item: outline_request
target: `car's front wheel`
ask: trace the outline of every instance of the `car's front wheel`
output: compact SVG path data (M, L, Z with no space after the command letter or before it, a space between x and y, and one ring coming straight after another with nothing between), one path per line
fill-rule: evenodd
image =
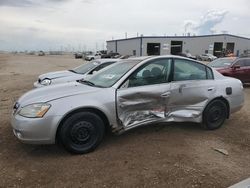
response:
M208 104L203 113L203 125L204 125L206 129L212 130L217 129L222 126L227 117L227 111L228 111L226 103L224 101L217 99Z
M91 112L79 112L72 115L63 122L60 128L59 132L59 136L60 140L65 148L70 152L74 153L81 154L87 153L92 151L99 145L103 138L105 130L105 128L103 120L97 115Z

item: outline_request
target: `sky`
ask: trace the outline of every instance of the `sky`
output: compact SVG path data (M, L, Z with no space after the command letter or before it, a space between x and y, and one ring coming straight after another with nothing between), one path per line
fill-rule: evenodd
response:
M142 35L147 36L167 36L182 35L188 33L198 35L227 33L250 38L250 0L195 0L131 0L0 0L0 51L51 50L65 50L72 51L95 50L101 50L106 47L106 40L125 38L126 32L128 37L134 37Z

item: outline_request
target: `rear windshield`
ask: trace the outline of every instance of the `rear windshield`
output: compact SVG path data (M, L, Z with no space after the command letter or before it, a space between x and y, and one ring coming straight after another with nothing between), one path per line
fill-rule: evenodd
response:
M91 70L96 67L101 63L97 61L90 61L92 62L85 63L82 65L73 69L74 72L80 74L84 74L88 72L90 70Z
M213 67L227 67L231 66L233 62L234 62L236 58L221 58L217 59L209 63L208 66Z

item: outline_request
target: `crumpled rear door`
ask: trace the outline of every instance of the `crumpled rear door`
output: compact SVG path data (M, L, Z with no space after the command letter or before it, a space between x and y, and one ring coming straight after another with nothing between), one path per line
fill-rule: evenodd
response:
M209 101L214 97L216 91L216 87L214 83L214 80L193 80L191 81L186 81L172 82L171 85L171 93L169 102L168 106L169 108L169 112L168 117L170 121L179 121L194 120L197 118L201 119L203 110L208 102Z

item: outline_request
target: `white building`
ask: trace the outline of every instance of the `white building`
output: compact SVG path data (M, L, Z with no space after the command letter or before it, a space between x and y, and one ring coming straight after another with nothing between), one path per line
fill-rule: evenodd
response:
M148 55L166 55L171 54L175 55L184 52L188 52L194 55L198 55L206 53L210 53L220 57L224 53L234 53L237 57L250 49L250 39L248 38L227 34L219 34L217 35L191 36L144 36L132 38L107 41L107 48L108 52L117 52L123 55L145 56Z

